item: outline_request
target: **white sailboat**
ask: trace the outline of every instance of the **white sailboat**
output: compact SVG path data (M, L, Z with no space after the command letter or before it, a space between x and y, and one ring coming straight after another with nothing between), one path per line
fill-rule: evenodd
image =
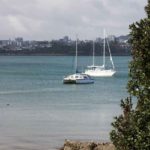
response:
M76 50L75 65L75 74L69 75L65 77L64 76L63 83L66 84L90 84L94 83L94 79L92 78L90 77L92 76L82 73L78 73L78 68L77 70L78 66L78 61L77 57L78 53L78 50L77 43L78 45L77 40L76 38Z
M107 39L106 38L106 34L104 30L104 37L103 52L103 65L101 66L96 66L95 63L95 49L94 40L93 43L93 65L87 67L86 71L85 69L85 74L95 77L110 77L114 75L116 73L115 68L111 54L111 52L109 44ZM110 61L112 65L112 69L107 69L106 67L105 54L106 44L107 44L110 56Z

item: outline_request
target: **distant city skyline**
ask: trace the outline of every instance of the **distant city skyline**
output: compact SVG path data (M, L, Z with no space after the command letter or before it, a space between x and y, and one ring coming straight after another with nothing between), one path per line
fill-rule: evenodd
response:
M47 40L58 39L66 35L70 37L71 39L75 39L75 35L78 33L79 39L83 40L87 39L94 39L98 37L102 37L104 28L106 29L108 34L117 36L121 35L125 35L129 33L129 25L136 21L137 21L146 16L145 13L144 8L147 3L147 0L85 0L32 0L0 0L0 20L1 24L0 29L0 40L18 37L23 37L24 39L35 40Z

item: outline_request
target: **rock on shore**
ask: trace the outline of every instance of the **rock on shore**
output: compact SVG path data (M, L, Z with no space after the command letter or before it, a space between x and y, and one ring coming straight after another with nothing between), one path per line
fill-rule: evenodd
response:
M75 141L65 140L65 142L63 148L59 149L62 150L115 150L115 148L113 144L111 143L101 143L89 142L85 142Z

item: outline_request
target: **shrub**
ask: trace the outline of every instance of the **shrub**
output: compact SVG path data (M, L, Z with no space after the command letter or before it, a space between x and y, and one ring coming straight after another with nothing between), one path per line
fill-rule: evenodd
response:
M128 81L128 85L127 87L129 94L131 97L126 98L126 99L121 101L121 106L123 110L123 114L118 117L115 117L115 121L112 123L113 129L110 134L110 137L117 150L149 150L150 148L150 0L148 0L148 4L145 8L145 10L147 14L147 18L143 19L142 19L138 22L132 24L130 27L131 30L130 35L131 38L130 41L132 48L132 61L131 61L129 66L130 70L129 74L130 80ZM134 96L137 100L137 103L135 109L132 108L132 98L130 98Z

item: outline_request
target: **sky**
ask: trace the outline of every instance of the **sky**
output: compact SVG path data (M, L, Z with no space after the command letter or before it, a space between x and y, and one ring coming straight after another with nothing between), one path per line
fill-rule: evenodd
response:
M121 35L125 35L129 33L129 25L147 16L146 15L144 9L145 5L147 4L147 0L0 0L0 39L13 39L16 37L22 37L26 40L46 40L59 39L67 35L72 39L75 39L77 33L80 40L81 39L94 39L98 37L102 37L104 27L106 30L108 35L114 35L118 36Z

